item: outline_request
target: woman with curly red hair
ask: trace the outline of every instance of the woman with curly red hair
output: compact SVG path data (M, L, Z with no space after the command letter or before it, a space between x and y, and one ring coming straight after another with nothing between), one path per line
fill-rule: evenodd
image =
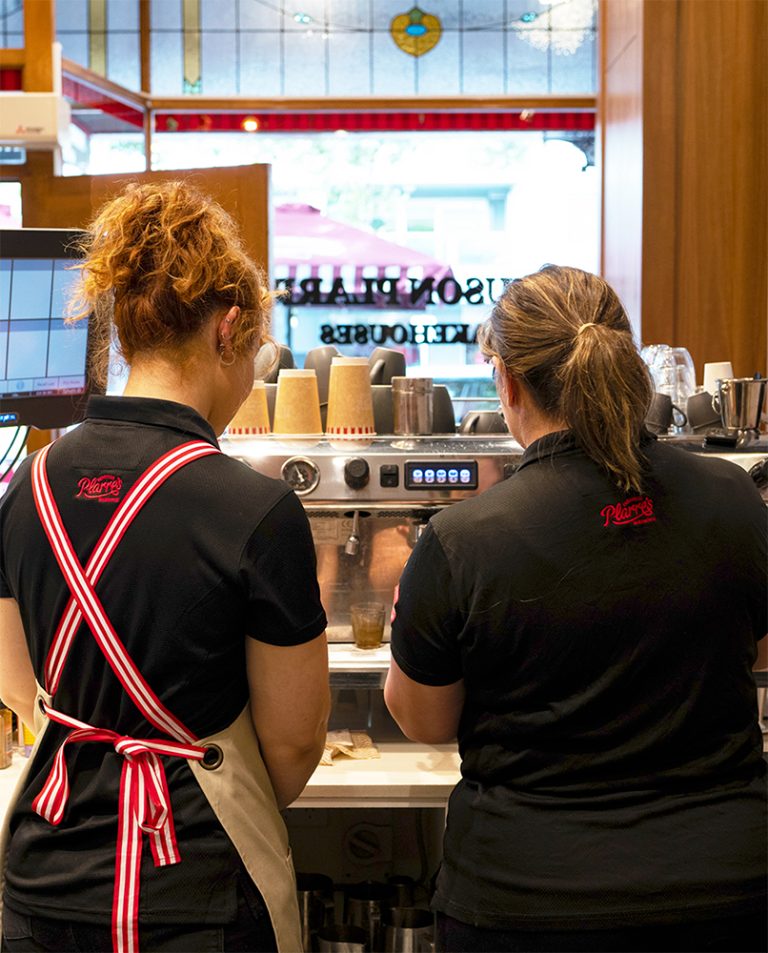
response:
M85 422L24 462L0 507L0 695L26 722L37 727L38 741L9 817L5 840L3 950L286 950L300 949L299 920L287 835L279 811L299 795L322 752L329 704L325 619L316 578L314 550L304 509L286 486L219 452L216 439L252 388L254 355L268 334L270 299L261 275L242 248L234 222L211 200L182 181L129 187L98 214L86 234L77 317L88 313L101 332L103 365L113 340L130 369L123 396L91 398ZM108 478L109 494L88 492Z

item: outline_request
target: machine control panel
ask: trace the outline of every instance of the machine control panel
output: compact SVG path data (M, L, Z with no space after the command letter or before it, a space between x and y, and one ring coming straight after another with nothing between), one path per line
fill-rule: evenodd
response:
M404 487L409 490L422 490L426 487L468 489L476 489L478 485L478 464L476 460L459 460L455 461L406 461L405 466Z

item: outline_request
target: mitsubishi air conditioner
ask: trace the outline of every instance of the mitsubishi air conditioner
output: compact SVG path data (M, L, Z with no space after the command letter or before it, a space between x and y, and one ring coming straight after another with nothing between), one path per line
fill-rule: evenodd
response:
M9 91L0 93L0 145L17 145L32 149L50 148L59 144L66 138L70 121L70 104L59 94L53 93Z

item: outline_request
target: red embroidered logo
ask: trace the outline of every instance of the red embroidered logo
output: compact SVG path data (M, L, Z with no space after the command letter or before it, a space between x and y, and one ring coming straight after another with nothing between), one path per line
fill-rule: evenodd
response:
M656 519L653 509L653 501L648 497L635 496L629 498L621 503L606 505L599 514L604 518L604 526L611 524L616 526L637 525L652 522Z
M79 499L96 500L100 502L111 503L119 502L119 495L122 488L122 478L109 474L104 474L96 477L84 477L79 480L78 485L79 491L75 497Z

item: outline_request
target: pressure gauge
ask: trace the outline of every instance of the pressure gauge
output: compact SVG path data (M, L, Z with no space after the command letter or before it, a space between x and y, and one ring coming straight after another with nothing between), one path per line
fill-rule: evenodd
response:
M313 491L317 486L320 480L320 474L317 465L307 458L297 456L286 460L281 469L281 475L283 479L297 495L305 495Z

